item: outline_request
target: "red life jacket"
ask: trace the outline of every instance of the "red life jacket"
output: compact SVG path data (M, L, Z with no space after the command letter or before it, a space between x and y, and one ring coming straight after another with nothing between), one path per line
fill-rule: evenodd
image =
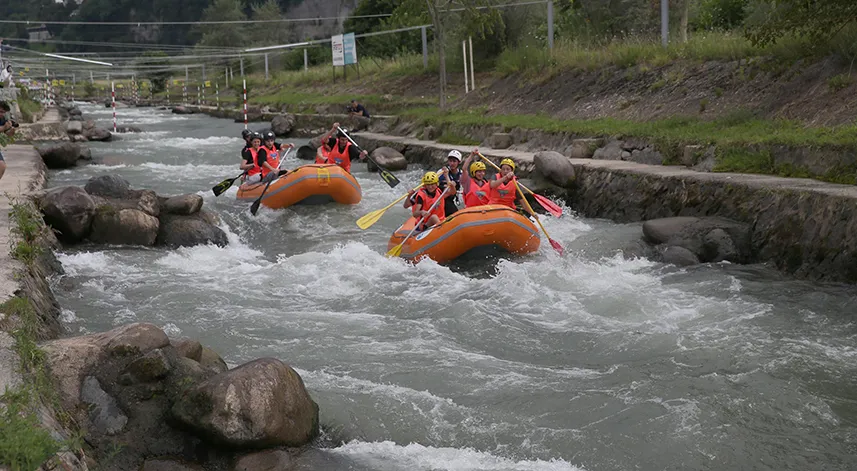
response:
M350 151L351 144L349 141L346 145L343 151L340 152L338 143L332 148L328 155L328 163L332 163L340 166L348 172L350 173L351 163L349 151Z
M279 166L279 157L276 148L272 149L265 147L267 155L266 161L272 168L277 169ZM272 171L260 165L263 178L268 175Z
M490 182L485 180L482 185L478 185L474 179L471 179L468 191L464 196L465 207L471 207L489 204Z
M251 147L247 149L250 153L252 157L253 161L254 167L248 170L247 171L247 175L250 176L255 175L261 173L261 169L258 160L258 150Z
M516 177L513 177L510 181L495 188L491 188L489 195L489 204L495 204L504 205L516 210L515 202L516 198ZM499 179L500 175L495 176Z
M421 188L416 194L422 198L422 207L419 209L423 211L428 211L436 201L440 199L444 192L437 188L434 196L429 196L425 189ZM441 222L445 219L445 206L442 202L437 204L433 210L424 218L426 222L433 215L439 216L438 217Z

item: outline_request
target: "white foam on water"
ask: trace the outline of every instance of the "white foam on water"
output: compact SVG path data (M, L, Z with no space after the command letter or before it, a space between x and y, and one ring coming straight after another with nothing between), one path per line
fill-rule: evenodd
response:
M553 459L549 460L535 459L529 460L508 458L469 448L435 447L412 443L402 446L391 441L375 442L366 442L354 440L339 447L325 450L329 453L346 456L360 463L378 470L416 470L437 471L441 470L454 471L581 471L585 469L577 467L562 459Z

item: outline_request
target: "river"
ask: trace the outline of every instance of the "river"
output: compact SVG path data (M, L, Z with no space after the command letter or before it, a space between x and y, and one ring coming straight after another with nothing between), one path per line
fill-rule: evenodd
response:
M235 187L215 198L209 188L236 173L243 124L198 115L182 116L154 109L119 108L118 122L146 130L109 143L91 143L95 165L50 173L49 186L82 185L92 176L115 173L129 180L134 188L150 188L163 195L198 193L222 219L231 243L225 248L207 246L175 250L78 247L58 254L67 274L52 283L73 334L101 331L129 322L152 322L172 336L189 336L218 351L232 367L259 357L277 357L296 368L319 407L324 435L321 446L297 458L296 470L764 470L853 469L857 452L857 291L852 287L790 280L766 267L713 264L681 269L645 260L625 258L616 250L640 234L640 225L579 218L568 209L562 219L543 218L549 234L564 245L568 254L560 259L545 241L534 256L471 261L448 267L427 260L416 265L384 257L388 236L404 220L405 210L398 205L367 231L354 225L358 217L392 202L425 171L414 167L396 174L404 183L394 190L360 164L353 171L363 189L363 201L355 206L298 207L275 211L263 207L254 218L247 203L235 201ZM82 105L85 116L110 129L112 112L102 106Z

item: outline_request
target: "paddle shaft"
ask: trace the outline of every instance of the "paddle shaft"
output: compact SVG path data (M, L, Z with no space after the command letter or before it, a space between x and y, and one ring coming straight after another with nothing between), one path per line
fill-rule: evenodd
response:
M393 174L385 169L376 162L367 152L366 158L375 165L378 170L378 172L389 186L394 187L398 185L399 181ZM342 133L360 152L364 151L342 128L337 126L338 131ZM386 177L384 177L385 174L392 178L393 182L389 181Z
M269 180L259 197L255 200L251 206L251 212L254 216L258 208L261 203L262 199L268 188L271 184L279 178L277 175L276 177ZM277 172L281 168L282 164L287 156L291 150L290 147L283 156L277 168Z
M411 236L425 221L425 220L431 216L431 212L436 208L440 201L444 200L444 195L442 194L430 207L427 214L421 219L407 235L403 240L396 248L401 248L404 244Z
M358 219L357 224L361 229L366 229L372 225L379 220L382 215L388 210L401 201L409 196L409 194L405 194L387 206L381 209L373 211L369 213ZM415 191L422 187L422 184L413 189Z
M537 202L550 212L554 211L559 213L561 215L562 211L560 207L556 206L553 202L541 195L536 194L531 190L522 184L516 183L519 185L536 199ZM490 164L498 171L501 169L489 159L480 153L478 153L479 157L486 161ZM556 208L548 208L545 203L549 203ZM555 216L560 217L556 213Z

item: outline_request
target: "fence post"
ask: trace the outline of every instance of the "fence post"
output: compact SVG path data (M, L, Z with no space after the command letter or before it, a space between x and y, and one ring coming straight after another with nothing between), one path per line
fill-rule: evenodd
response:
M265 64L265 79L266 81L269 80L269 68L268 53L264 54Z
M427 69L428 65L428 58L427 35L427 30L424 25L421 29L422 49L423 61L424 69Z
M113 132L116 133L117 131L116 117L115 94L115 88L114 83L115 82L111 81L111 93L112 101L113 123Z
M470 65L471 90L475 90L475 85L474 64L472 44L472 37L469 37L468 41L469 43Z
M669 29L668 6L668 0L661 0L661 28L662 46L667 48L668 44Z
M552 51L554 44L554 21L553 14L554 16L553 7L553 0L547 0L547 17L548 25L547 23L548 37L548 49Z
M303 52L304 52L304 67L305 71L308 71L308 50L305 48Z
M468 85L468 79L467 56L467 52L466 41L462 41L462 45L464 65L465 90L465 94L469 92Z

